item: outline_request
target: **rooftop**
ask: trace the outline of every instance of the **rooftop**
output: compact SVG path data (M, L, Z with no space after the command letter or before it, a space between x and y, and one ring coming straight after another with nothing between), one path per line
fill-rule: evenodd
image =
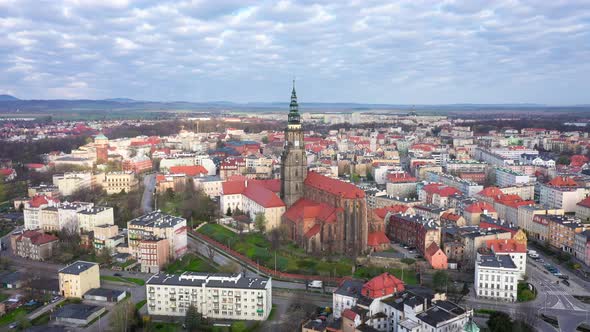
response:
M159 285L182 286L187 286L200 287L202 286L218 288L258 289L265 289L270 281L270 279L261 277L255 278L244 277L241 273L236 274L218 273L213 274L209 273L185 272L182 274L157 274L153 276L147 281L146 285Z
M173 227L181 223L187 221L183 218L177 217L165 214L158 210L159 211L154 211L136 218L128 222L130 225L134 225L146 227L151 227L164 228Z
M93 262L79 261L77 261L63 268L58 271L60 273L77 275L89 269L94 266L98 266L98 264Z
M483 267L494 268L513 269L517 268L513 261L509 255L504 255L487 254L483 255L479 255L479 258L476 265Z

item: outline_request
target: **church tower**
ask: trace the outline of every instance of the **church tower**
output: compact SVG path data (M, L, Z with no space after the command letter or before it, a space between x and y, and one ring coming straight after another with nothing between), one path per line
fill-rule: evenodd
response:
M294 204L299 198L303 197L304 181L307 175L306 156L304 146L304 136L299 113L294 81L293 86L287 127L285 130L285 141L284 150L281 156L281 197L288 208Z

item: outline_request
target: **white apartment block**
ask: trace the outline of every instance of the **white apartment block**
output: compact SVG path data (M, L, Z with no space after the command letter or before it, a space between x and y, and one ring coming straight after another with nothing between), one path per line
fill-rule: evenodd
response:
M70 173L58 174L53 175L53 185L57 186L61 196L67 196L71 195L76 191L82 189L86 189L91 187L93 183L93 174L90 172L74 172Z
M91 206L77 212L78 224L81 231L89 231L98 226L114 225L114 213L112 207L96 206Z
M540 194L539 201L541 205L546 206L550 208L563 209L565 213L574 212L577 210L577 203L586 198L589 193L589 190L585 188L577 188L559 187L542 184L540 186Z
M190 305L195 306L198 312L208 319L266 320L272 308L272 278L252 278L246 277L241 274L214 274L186 272L180 275L157 274L151 277L146 284L146 293L148 308L148 314L153 315L184 317L187 309Z
M506 168L497 168L495 172L496 176L496 182L497 186L502 187L507 187L512 186L518 184L524 184L528 183L532 181L531 177L523 173L517 172L513 170Z
M517 301L517 286L520 275L520 271L509 255L482 254L478 253L475 265L475 276L474 287L477 297L513 302Z

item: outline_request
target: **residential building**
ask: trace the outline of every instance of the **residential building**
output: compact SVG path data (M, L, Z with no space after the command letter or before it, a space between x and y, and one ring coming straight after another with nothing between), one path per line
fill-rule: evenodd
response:
M440 248L436 242L432 242L426 250L424 254L424 258L428 261L430 265L433 269L442 270L446 270L448 267L448 260L447 256L444 251Z
M129 251L141 264L142 258L141 241L145 239L149 240L160 239L168 239L168 251L169 259L177 259L186 253L187 249L187 226L186 219L165 214L159 211L154 211L127 222L128 233L128 241ZM145 258L151 260L150 256Z
M436 243L440 247L441 235L440 226L434 220L424 218L416 215L412 215L397 213L399 214L391 214L387 223L386 233L389 239L412 247L416 247L417 251L424 255L428 247L433 243Z
M590 263L590 257L588 256L590 252L588 249L590 248L590 230L585 230L581 232L575 234L575 240L574 257L578 260L583 263L587 266L590 266L589 261Z
M518 268L513 261L510 255L499 255L486 253L484 254L477 253L477 259L475 263L475 272L474 289L477 297L485 298L504 301L513 302L517 301L517 293L518 281L520 277L520 273Z
M415 196L417 193L417 178L413 177L409 174L404 172L396 172L387 174L386 179L386 191L388 196L392 196L404 198L406 197Z
M558 176L554 178L548 183L539 185L539 201L541 205L551 208L563 209L565 213L577 211L577 203L588 197L589 192L588 188L580 187L576 181L569 177Z
M563 209L549 209L537 204L532 204L530 205L523 205L518 207L517 225L521 228L525 230L534 238L539 239L535 234L540 234L545 232L537 226L539 224L533 223L534 215L563 215L564 213Z
M484 202L478 202L480 201L469 204L463 210L463 215L465 219L467 225L479 225L482 215L486 215L496 219L498 215L495 208L491 204Z
M584 226L579 219L557 215L548 215L544 217L548 222L549 232L549 244L555 248L556 248L573 255L575 250L575 238L576 234L584 231Z
M576 204L575 216L585 223L590 223L590 197L584 199Z
M53 185L57 186L59 190L61 196L69 196L78 190L91 188L94 182L94 175L90 172L68 172L70 173L58 174L53 175Z
M77 261L58 271L59 286L61 295L67 298L79 298L81 299L86 292L91 289L100 287L100 277L99 266L97 263L81 261Z
M106 248L114 252L116 247L121 244L125 243L125 236L119 232L119 229L117 225L104 224L104 225L95 226L91 229L93 236L93 242L95 250L99 251Z
M158 238L144 238L139 243L140 261L141 271L145 273L150 273L155 274L159 273L165 265L169 263L170 259L169 251L169 244L168 239Z
M487 240L486 245L494 254L499 255L509 255L513 262L516 266L520 274L519 278L521 279L525 276L526 272L527 247L526 243L520 243L513 239L496 239L494 240Z
M517 172L511 169L507 168L496 168L495 172L496 174L496 184L500 187L505 187L512 186L518 184L522 184L520 183L526 184L534 180L534 179L523 173Z
M77 212L77 216L79 229L83 232L87 231L91 231L94 227L108 225L114 225L114 215L112 207L98 206L89 206Z
M30 198L37 195L41 196L45 196L51 198L59 199L60 197L60 193L59 189L56 185L48 184L39 184L41 185L28 187L28 197Z
M147 310L149 315L185 317L187 308L191 305L195 306L198 312L208 319L239 320L266 320L272 308L272 279L260 277L254 278L246 277L242 274L214 274L186 272L180 275L158 274L151 277L146 283Z
M55 252L59 243L59 239L52 235L32 230L27 230L17 233L11 233L10 240L13 253L17 256L38 261L43 261L51 257Z

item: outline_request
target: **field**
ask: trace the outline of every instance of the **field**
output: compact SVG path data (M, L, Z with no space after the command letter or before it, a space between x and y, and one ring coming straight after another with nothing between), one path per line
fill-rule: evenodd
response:
M173 274L177 274L182 273L186 271L193 272L215 272L217 269L203 259L193 254L186 254L180 259L170 263L165 269L167 273Z
M133 283L138 285L141 286L145 285L145 281L141 279L128 277L107 276L106 276L101 276L100 278L101 280L117 282L129 283Z
M276 251L271 249L271 243L263 236L257 233L243 235L239 235L220 225L216 224L205 224L197 231L224 244L255 261L271 269L275 269L275 252L276 254L276 266L277 270L284 272L304 274L311 274L342 277L351 275L353 270L353 263L352 259L345 257L336 257L324 258L308 255L300 248L292 244L281 245ZM354 276L365 278L369 278L386 271L381 269L365 269L357 272ZM417 284L416 276L410 271L404 271L404 281L409 284ZM389 269L390 273L395 275L401 277L401 270Z

